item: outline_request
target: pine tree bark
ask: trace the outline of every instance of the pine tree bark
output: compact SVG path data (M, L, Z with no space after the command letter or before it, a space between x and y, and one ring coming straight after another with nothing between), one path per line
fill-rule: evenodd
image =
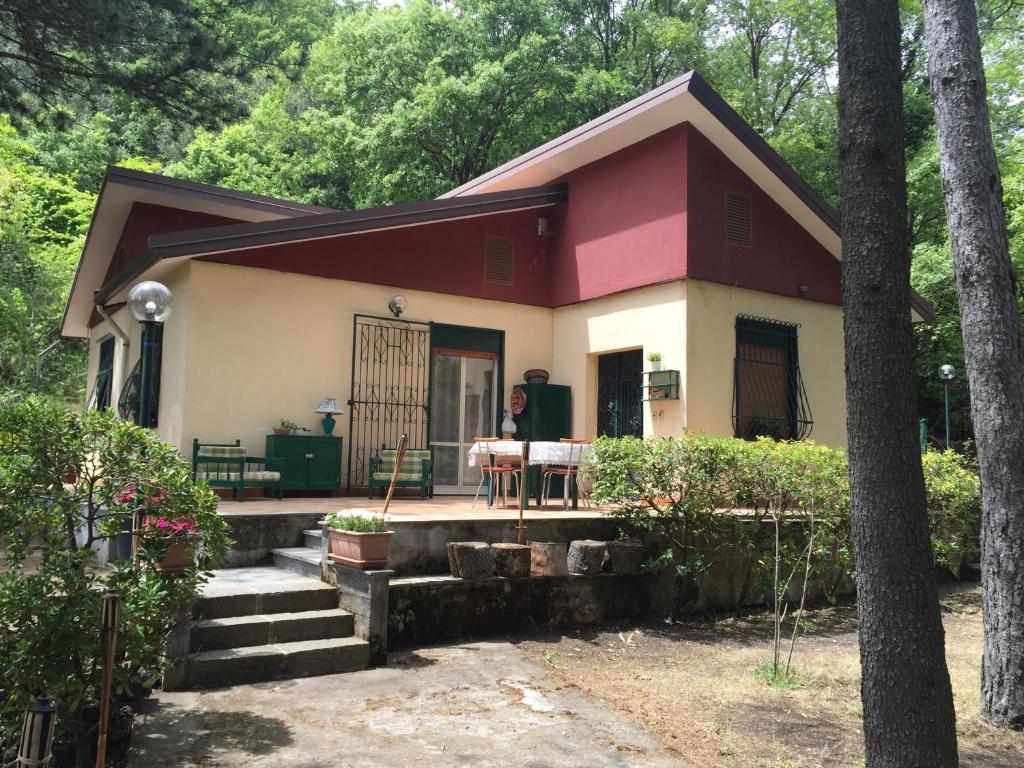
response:
M1010 259L1002 190L991 136L976 10L973 0L927 0L924 4L928 64L938 136L942 181L953 256L972 412L982 483L981 564L984 634L981 686L981 715L991 724L1024 729L1024 356L1016 291L1016 276Z
M897 0L837 0L840 104L840 187L842 206L844 337L851 502L856 558L865 755L868 768L952 767L958 764L952 692L944 655L944 642L927 521L925 493L916 428L909 247L907 231L899 16Z

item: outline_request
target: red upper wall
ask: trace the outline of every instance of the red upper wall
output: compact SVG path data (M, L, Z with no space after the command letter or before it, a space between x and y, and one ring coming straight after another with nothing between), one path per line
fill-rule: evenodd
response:
M569 199L564 220L553 220L554 262L552 266L551 305L559 306L595 298L625 290L684 277L686 270L687 215L686 165L687 161L687 133L684 126L676 126L576 170L560 180L569 183Z
M841 263L727 158L702 134L690 124L686 124L689 139L688 194L689 222L688 233L687 276L744 288L841 305ZM751 201L751 247L730 246L726 239L726 200L729 193L747 196ZM808 287L806 294L799 290L800 284Z
M505 213L246 250L210 256L204 260L449 294L543 306L550 306L548 242L536 235L538 217L560 218L560 206ZM513 285L497 285L485 281L485 243L487 235L513 239Z

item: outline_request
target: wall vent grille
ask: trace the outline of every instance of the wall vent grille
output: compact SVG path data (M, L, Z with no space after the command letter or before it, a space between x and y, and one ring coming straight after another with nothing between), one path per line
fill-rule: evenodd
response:
M735 246L751 247L751 201L749 197L732 194L727 194L727 244Z
M485 281L492 284L505 285L512 285L513 281L514 247L514 240L507 238L488 236L485 242Z

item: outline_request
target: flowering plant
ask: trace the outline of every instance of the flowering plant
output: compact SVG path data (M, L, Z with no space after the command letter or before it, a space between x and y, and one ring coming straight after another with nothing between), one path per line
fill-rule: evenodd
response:
M163 538L190 538L199 534L199 528L194 516L188 515L175 518L164 515L156 517L147 517L144 522L144 528L147 535Z

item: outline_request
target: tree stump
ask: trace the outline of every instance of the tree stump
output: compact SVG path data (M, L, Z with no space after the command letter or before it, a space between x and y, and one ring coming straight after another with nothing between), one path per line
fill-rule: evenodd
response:
M512 543L498 543L491 546L492 553L494 558L495 575L511 578L523 578L529 576L531 568L531 547L524 545Z
M494 561L490 546L483 542L450 542L447 546L450 568L454 576L465 579L477 579L491 576L493 572Z
M567 547L566 543L548 542L531 542L531 572L538 575L549 576L564 576L568 574L567 565Z
M644 545L640 542L630 538L606 542L609 558L609 567L612 572L620 574L636 575L642 573L644 550Z
M593 540L576 540L571 542L568 552L567 560L568 572L588 576L599 574L602 570L607 553L605 542Z

